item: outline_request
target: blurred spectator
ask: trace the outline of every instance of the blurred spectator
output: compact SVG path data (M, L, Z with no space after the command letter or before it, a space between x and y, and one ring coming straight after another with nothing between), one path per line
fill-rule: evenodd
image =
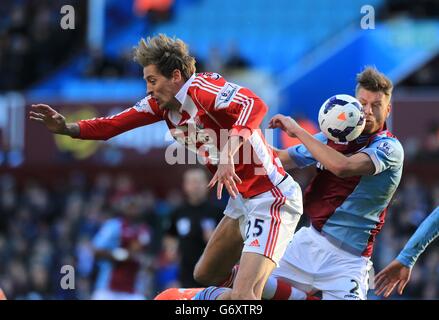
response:
M421 135L407 137L404 142L404 147L406 151L407 156L406 160L407 160L411 163L427 162L436 161L439 159L439 118L437 119L433 119L429 125L427 131L423 134L424 138L421 138Z
M430 156L439 158L439 122L432 122L430 126L430 127L429 131L425 140L424 152L428 153Z
M171 215L170 219L171 223L166 236L172 239L164 239L169 243L178 239L178 252L180 256L180 267L179 276L180 286L187 288L200 286L193 278L193 274L194 268L216 226L222 218L222 212L219 207L212 204L208 201L208 197L209 189L207 188L208 180L205 170L200 168L186 170L184 174L182 187L185 195L185 203L174 211Z
M157 293L162 291L168 288L175 287L180 287L179 275L180 267L179 257L178 242L175 238L171 237L164 237L162 243L162 247L155 260L154 266L155 272L155 292Z
M125 195L123 199L119 198L119 209L123 216L107 220L92 241L95 257L98 261L99 267L99 272L97 277L95 290L93 294L93 299L108 299L112 300L145 299L146 288L145 283L142 278L142 271L146 266L146 250L151 240L151 231L148 225L141 223L141 211L136 197Z

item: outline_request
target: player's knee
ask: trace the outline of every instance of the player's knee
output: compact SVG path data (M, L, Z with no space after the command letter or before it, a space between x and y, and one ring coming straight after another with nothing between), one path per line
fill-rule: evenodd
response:
M202 265L203 264L197 263L194 269L193 276L195 281L201 285L206 286L212 285L213 283L213 279L211 275L209 273L207 269L202 266Z

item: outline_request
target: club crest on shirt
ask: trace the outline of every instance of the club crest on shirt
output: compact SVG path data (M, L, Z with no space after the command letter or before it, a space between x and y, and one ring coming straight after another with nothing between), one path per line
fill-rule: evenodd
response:
M202 75L204 78L209 78L215 80L217 80L221 78L221 77L222 76L217 73L210 72L206 72L202 73Z

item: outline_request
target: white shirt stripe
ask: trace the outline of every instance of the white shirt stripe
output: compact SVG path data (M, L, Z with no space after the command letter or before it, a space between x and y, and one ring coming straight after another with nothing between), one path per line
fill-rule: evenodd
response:
M210 89L214 91L220 92L220 89L215 86L210 85L205 83L206 82L199 81L199 79L196 79L192 82L194 83L198 83L200 85Z
M214 87L218 88L216 89L220 89L224 88L222 86L218 86L209 82L202 77L196 77L195 79L196 81L200 81L207 85Z
M248 140L251 144L255 152L262 164L265 170L267 177L269 178L273 185L278 185L281 181L283 179L283 175L279 172L277 167L273 164L272 159L275 155L271 152L271 156L269 150L257 131L254 131Z
M199 84L194 82L192 85L195 87L197 87L205 91L213 94L216 95L219 93L215 91L214 91Z

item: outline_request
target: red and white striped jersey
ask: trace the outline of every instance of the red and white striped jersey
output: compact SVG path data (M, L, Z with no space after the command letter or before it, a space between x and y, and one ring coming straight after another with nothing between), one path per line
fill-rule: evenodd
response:
M200 73L192 76L183 86L175 97L181 104L180 110L161 110L153 97L147 96L132 107L114 116L78 121L81 139L105 140L119 134L137 127L164 120L167 124L174 139L183 144L203 158L205 163L211 172L215 174L218 161L219 152L230 136L235 135L242 136L247 139L235 156L235 171L242 181L237 187L243 197L248 198L267 191L278 185L286 174L276 154L266 142L260 129L260 125L267 111L268 107L261 99L248 89L227 81L217 73Z

